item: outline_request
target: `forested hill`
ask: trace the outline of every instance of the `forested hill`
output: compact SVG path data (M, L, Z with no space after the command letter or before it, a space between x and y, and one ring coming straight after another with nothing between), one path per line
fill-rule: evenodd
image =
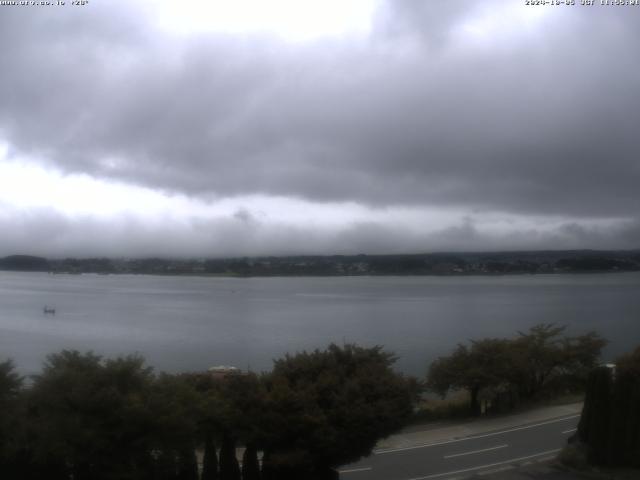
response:
M0 258L0 269L4 270L23 271L49 271L51 268L48 260L45 258L27 255L12 255L4 258Z
M539 251L464 253L445 253L390 255L355 255L303 256L179 259L155 258L120 259L98 258L81 258L49 259L25 255L13 255L0 259L0 270L27 271L45 271L55 273L117 273L183 275L275 276L340 276L363 275L483 275L510 274L608 272L640 271L640 250L615 251L578 250L574 251Z

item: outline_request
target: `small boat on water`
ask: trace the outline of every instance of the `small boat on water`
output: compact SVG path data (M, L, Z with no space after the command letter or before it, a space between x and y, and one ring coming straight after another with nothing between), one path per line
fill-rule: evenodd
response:
M44 306L43 310L43 314L46 315L55 315L56 311L55 308L49 308L48 306Z

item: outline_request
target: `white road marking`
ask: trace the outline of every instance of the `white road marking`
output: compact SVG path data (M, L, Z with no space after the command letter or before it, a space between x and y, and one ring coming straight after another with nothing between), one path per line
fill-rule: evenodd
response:
M536 424L513 428L506 430L479 435L439 442L398 448L374 451L375 455L385 454L409 450L432 447L442 445L488 437L536 427L564 421L580 417L580 415L578 414L567 417L543 422Z
M353 473L359 472L368 471L372 470L372 467L364 467L362 468L357 468L344 470L340 470L338 471L340 474Z
M481 449L467 452L449 455L445 455L443 458L447 459L450 458L458 457L468 455L490 451L505 448L509 446L505 443L504 445L500 445L498 446Z
M460 470L435 474L419 477L414 477L407 480L424 480L462 473L503 465L533 458L559 452L562 449L555 449L523 457L516 458L504 461Z
M565 434L571 433L577 431L577 428L573 428L573 429L566 430L560 433Z

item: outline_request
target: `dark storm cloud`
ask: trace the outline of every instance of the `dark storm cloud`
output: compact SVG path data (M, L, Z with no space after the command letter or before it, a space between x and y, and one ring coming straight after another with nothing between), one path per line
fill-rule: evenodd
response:
M582 217L632 217L640 210L640 135L640 59L636 50L640 9L579 8L552 11L529 31L508 15L507 2L483 2L482 8L463 2L416 2L405 0L384 5L370 38L353 42L330 40L292 46L270 38L215 35L171 37L157 31L125 2L70 12L66 9L3 9L0 21L2 88L0 92L0 133L16 151L35 155L68 172L79 172L204 197L261 193L323 201L348 201L379 206L404 204L463 207L519 213ZM493 24L506 29L484 40L460 36L460 25L492 10L497 16Z

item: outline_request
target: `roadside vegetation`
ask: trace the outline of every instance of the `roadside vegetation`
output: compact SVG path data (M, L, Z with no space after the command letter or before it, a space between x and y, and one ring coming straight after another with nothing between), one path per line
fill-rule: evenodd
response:
M605 472L608 478L640 478L640 346L631 353L621 356L612 365L599 367L593 370L589 376L584 407L577 432L559 458L563 464L573 469Z
M428 390L452 401L443 405L440 409L449 409L453 415L477 415L490 412L506 412L522 406L583 392L589 372L599 363L601 350L607 343L598 333L591 332L575 337L564 336L565 327L548 324L539 324L513 338L491 338L470 341L468 345L459 344L450 355L441 357L432 363L428 372L426 385ZM461 402L460 392L466 393L466 405Z
M207 371L176 374L156 373L139 355L106 359L89 352L63 351L49 356L40 373L25 381L10 360L0 364L0 475L1 479L96 480L240 480L337 479L335 469L369 454L379 440L413 422L508 411L521 406L584 392L587 380L614 385L611 380L594 380L590 374L597 365L605 342L595 331L574 337L565 336L563 327L542 323L513 338L487 338L459 345L450 354L432 362L425 382L393 371L395 356L379 347L364 348L351 344L289 355L274 361L272 371L260 374L234 372L220 376ZM621 379L637 375L636 357L621 358ZM639 395L636 387L609 387L614 390ZM631 407L626 404L611 414L616 418ZM588 400L596 397L589 389Z
M34 377L28 388L10 361L0 364L0 478L7 480L19 479L76 480L139 479L186 480L325 479L338 477L332 468L367 455L379 439L392 433L404 425L411 413L417 391L415 382L393 371L394 357L379 347L369 348L330 345L326 350L287 356L275 361L272 372L261 374L237 374L218 379L208 372L173 375L156 373L139 356L105 359L93 354L65 351L49 356L40 374ZM237 447L245 448L241 465L237 458ZM200 451L202 468L200 473L196 453Z

